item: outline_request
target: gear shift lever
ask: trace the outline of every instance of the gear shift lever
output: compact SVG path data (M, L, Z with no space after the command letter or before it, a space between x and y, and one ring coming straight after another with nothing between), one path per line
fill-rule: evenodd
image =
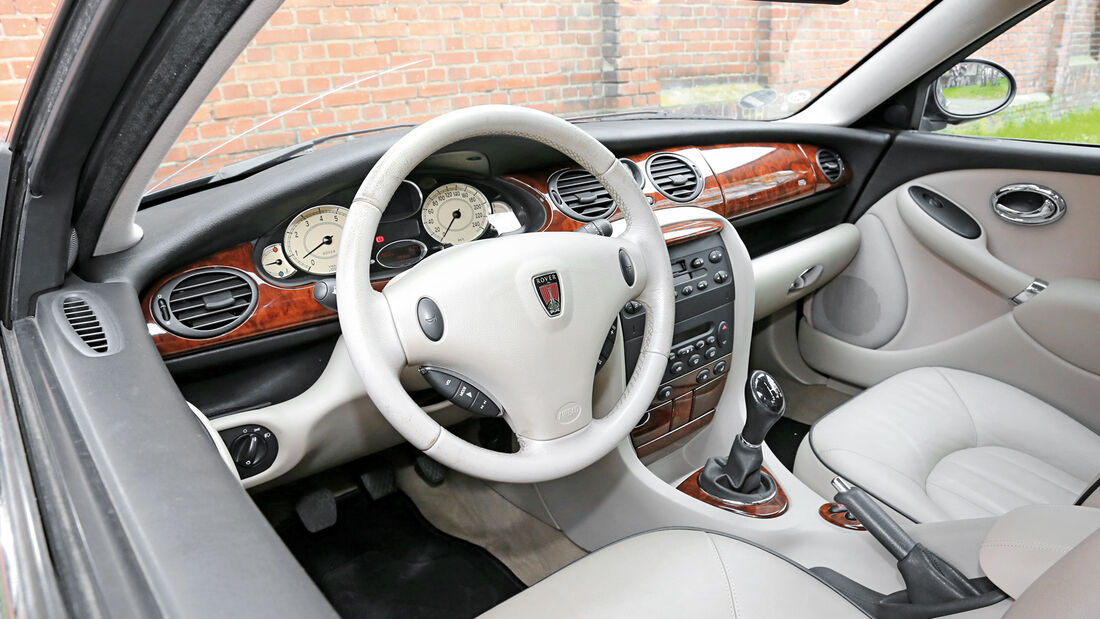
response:
M775 481L761 473L762 457L761 446L767 433L785 412L785 397L776 380L766 372L758 370L751 372L745 388L747 407L747 418L741 433L735 439L727 458L711 457L699 475L699 486L706 493L716 498L735 503L753 503L769 499L776 491Z

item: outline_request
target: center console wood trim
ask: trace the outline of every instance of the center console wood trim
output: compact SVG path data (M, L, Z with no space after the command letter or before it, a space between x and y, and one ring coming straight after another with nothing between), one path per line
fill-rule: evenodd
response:
M772 479L776 486L776 495L769 500L758 504L744 505L725 502L708 494L700 488L698 479L702 469L695 472L677 486L678 490L696 499L720 509L753 518L772 518L780 516L788 510L789 506L788 498L782 488L772 474L764 467L761 472Z

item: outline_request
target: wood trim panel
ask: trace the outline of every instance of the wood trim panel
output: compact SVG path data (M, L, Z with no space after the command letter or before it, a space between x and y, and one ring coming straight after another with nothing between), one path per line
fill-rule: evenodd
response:
M675 202L654 191L645 194L651 201L653 210L683 206L691 206L708 209L728 219L774 207L846 184L851 180L851 171L845 166L843 176L835 183L829 183L816 163L817 146L785 143L745 143L697 147L671 148L635 154L624 157L644 166L645 159L659 152L699 152L711 170L702 169L705 185L699 196L689 203ZM507 175L502 178L536 195L547 212L545 231L572 231L584 224L573 220L554 207L549 195L549 178L555 169L532 173ZM617 212L609 219L617 219L622 215Z
M652 454L670 445L683 438L687 437L711 422L714 416L714 411L710 411L669 432L640 445L636 445L635 450L638 457L641 458Z
M828 510L837 503L827 503L820 506L819 511L819 515L831 524L847 529L857 531L864 531L867 529L857 520L850 520L846 518L847 510L836 513L832 513Z
M313 298L312 285L293 288L282 288L269 283L257 275L252 259L252 245L247 243L214 254L202 260L193 263L164 277L153 285L141 298L142 308L149 332L162 356L169 357L266 335L336 319L336 313L318 304ZM207 266L233 267L247 273L257 283L258 299L255 311L244 323L227 333L217 337L202 339L184 338L165 331L154 319L151 312L151 301L156 291L171 279L185 273ZM379 282L377 288L385 282Z
M737 505L724 502L709 495L700 488L698 479L702 469L692 474L677 487L678 490L698 500L723 510L754 518L772 518L780 516L789 509L789 501L782 488L766 468L762 468L762 473L769 476L776 483L777 493L770 501L754 505Z
M713 220L700 219L668 224L662 227L662 231L666 245L671 246L687 242L720 231L723 226L722 222Z

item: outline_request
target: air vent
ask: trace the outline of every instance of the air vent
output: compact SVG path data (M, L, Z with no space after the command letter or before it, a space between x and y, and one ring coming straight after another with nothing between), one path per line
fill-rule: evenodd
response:
M669 153L660 153L653 156L647 161L646 170L652 182L665 197L678 202L688 202L695 199L702 191L704 184L704 179L694 165L687 159L677 154Z
M586 222L608 217L616 211L616 206L606 188L590 173L582 169L568 169L557 172L550 178L549 185L551 198L559 209L572 219Z
M229 332L247 320L255 309L258 294L255 282L243 273L235 269L220 267L212 267L193 271L172 280L159 290L152 300L150 310L160 325L170 332L184 337L200 339L214 337Z
M839 154L834 151L827 149L819 149L816 154L816 162L827 180L831 183L837 182L843 174L844 169L842 160Z
M69 296L62 301L62 309L64 316L75 333L88 348L97 353L106 353L109 348L109 342L102 324L93 310L84 298Z

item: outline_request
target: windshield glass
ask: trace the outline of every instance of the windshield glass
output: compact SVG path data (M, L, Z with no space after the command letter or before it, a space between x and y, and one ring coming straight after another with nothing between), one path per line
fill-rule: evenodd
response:
M487 103L526 105L569 118L619 112L634 112L765 120L785 117L798 111L925 6L929 0L852 0L841 6L774 3L749 0L680 1L628 0L413 1L380 4L375 0L289 0L269 20L205 100L158 169L146 191L155 191L214 173L227 164L322 136L400 124L419 123L450 110Z

